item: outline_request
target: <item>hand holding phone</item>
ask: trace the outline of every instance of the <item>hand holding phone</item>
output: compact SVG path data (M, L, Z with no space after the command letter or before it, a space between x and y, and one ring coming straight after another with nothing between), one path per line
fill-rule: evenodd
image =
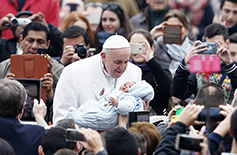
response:
M81 128L80 131L84 136L86 140L86 142L80 142L80 144L82 144L86 149L87 150L93 153L93 154L97 154L101 151L104 150L102 139L100 135L97 131L90 129Z
M68 128L67 130L66 128L66 135L65 139L68 141L75 142L82 141L86 141L85 137L77 130L76 129L72 129Z
M143 43L130 43L131 49L131 54L143 54Z
M217 45L218 44L209 42L205 42L203 43L198 43L197 46L200 45L204 45L202 44L206 45L207 50L204 51L199 54L216 54L217 52Z
M179 44L181 45L183 41L182 40L182 26L180 25L165 25L163 33L163 43L166 44Z
M188 135L184 134L178 134L176 137L175 148L178 150L183 150L195 152L201 152L202 148L200 145L201 142L203 142L203 139L199 138L193 138Z

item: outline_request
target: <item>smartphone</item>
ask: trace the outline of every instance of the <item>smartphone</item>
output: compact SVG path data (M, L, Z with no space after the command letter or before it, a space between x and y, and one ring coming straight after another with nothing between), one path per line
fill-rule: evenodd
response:
M76 129L72 129L68 128L70 129L66 129L66 138L65 136L66 141L75 142L82 141L86 141L86 140L82 134L77 130Z
M173 122L177 122L178 120L179 115L173 115L171 118L172 123Z
M143 43L130 43L131 49L131 54L143 54Z
M137 121L141 122L145 122L143 121L148 122L149 122L149 111L147 110L143 111L139 111L133 112L129 112L129 125L130 127L131 123L135 122L139 122Z
M200 53L201 54L216 54L217 50L217 44L216 43L204 42L202 43L197 44L197 46L201 44L203 44L207 45L207 50Z
M219 56L215 55L197 55L199 56L194 56L190 58L189 65L189 71L192 73L203 72L208 73L219 72L221 69L221 65Z
M214 121L221 121L225 119L225 118L224 116L220 114L221 109L218 107L210 107L208 108L204 108L199 115L197 119L199 121L205 121L209 118Z
M182 40L182 26L180 25L165 25L163 32L163 43L166 44L179 44L181 45L183 41Z
M38 48L37 51L37 53L41 55L42 54L47 54L47 49L45 48Z
M19 81L24 87L26 90L27 94L27 98L26 103L24 107L24 111L21 120L34 121L35 121L35 118L33 112L34 99L38 99L36 100L40 101L41 93L41 80L39 79L13 79Z
M195 152L201 152L202 148L201 149L200 143L203 142L203 139L190 137L189 135L183 134L177 134L176 138L175 147L178 150L183 150Z

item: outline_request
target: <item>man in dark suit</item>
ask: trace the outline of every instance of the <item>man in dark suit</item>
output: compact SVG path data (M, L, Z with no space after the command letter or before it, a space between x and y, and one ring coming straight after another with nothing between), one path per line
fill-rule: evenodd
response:
M41 143L41 139L45 131L46 130L42 127L37 125L23 124L18 120L22 117L24 106L26 102L27 96L26 91L22 84L14 80L4 79L0 81L0 137L4 139L9 142L9 143L13 148L16 154L17 155L38 155L38 147Z

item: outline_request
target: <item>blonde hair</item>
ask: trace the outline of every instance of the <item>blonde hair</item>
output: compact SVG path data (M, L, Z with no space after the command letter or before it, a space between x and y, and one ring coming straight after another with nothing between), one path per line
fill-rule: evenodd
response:
M159 143L161 139L162 138L160 133L156 127L156 126L148 122L135 122L137 123L132 123L131 127L129 129L130 132L135 133L139 133L145 136L145 138L147 142L147 153L148 155L152 155Z

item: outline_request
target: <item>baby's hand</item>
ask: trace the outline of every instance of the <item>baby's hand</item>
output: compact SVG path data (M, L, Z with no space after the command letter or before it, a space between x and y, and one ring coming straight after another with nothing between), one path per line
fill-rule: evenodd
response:
M116 97L109 97L109 100L108 100L110 104L111 105L115 105L117 108L118 104L119 98L118 96Z

